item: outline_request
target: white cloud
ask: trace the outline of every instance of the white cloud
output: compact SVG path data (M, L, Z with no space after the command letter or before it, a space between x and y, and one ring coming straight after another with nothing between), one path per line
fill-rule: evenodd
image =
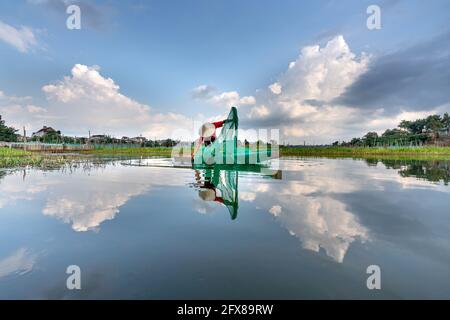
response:
M12 126L16 128L16 129L20 129L24 126L30 128L38 125L43 120L44 116L47 111L45 108L35 105L28 103L33 99L27 96L23 97L11 96L6 95L4 92L0 91L0 113L8 126Z
M29 113L35 113L33 114L42 113L46 113L47 111L46 109L38 106L32 105L27 105L27 107L26 108Z
M228 107L234 104L249 105L254 106L249 109L241 109L241 117L243 125L246 121L254 128L268 127L280 129L284 138L290 138L293 142L313 141L317 143L328 142L335 137L346 136L365 131L365 122L361 120L370 118L359 109L343 105L334 104L334 100L344 93L346 89L357 80L359 76L368 71L370 57L363 53L358 57L350 49L343 36L339 35L329 41L323 46L315 45L304 47L297 59L289 64L289 68L264 90L257 91L256 96L243 97L236 91L218 93L216 89L207 85L203 85L194 89L194 98L202 99L210 103L223 105Z
M102 76L98 66L88 66L77 64L72 68L71 75L56 83L47 85L42 88L51 103L55 104L53 108L55 113L65 117L60 121L62 127L73 132L82 127L86 133L89 130L109 134L134 136L140 134L153 138L161 138L172 137L175 130L185 129L192 124L192 120L183 115L174 113L151 113L151 107L135 100L121 93L119 85L115 83L113 79Z
M21 52L24 53L28 52L29 50L37 45L37 40L33 31L30 27L22 26L18 29L1 21L0 22L0 39L6 43L12 46Z
M383 84L386 80L379 77L376 73L380 68L380 57L376 59L364 52L358 55L352 51L342 35L338 35L323 45L312 45L304 47L297 58L289 64L287 69L277 77L275 81L263 90L256 90L255 95L249 100L251 108L240 110L241 124L247 128L279 128L282 134L280 139L294 143L329 143L335 141L364 135L368 131L376 131L380 133L389 128L395 128L402 119L415 119L438 113L449 112L450 105L446 104L436 107L425 106L418 108L413 105L389 105L390 110L363 107L342 98L364 79L373 79L367 86L373 83L375 90L386 90L392 96L396 96L395 92L390 91ZM227 106L241 99L239 92L233 91L219 93L211 86L204 85L196 88L197 97L206 101ZM372 78L371 72L376 72ZM370 91L370 87L364 89Z
M254 96L245 96L241 97L237 91L220 92L215 88L208 85L200 85L192 90L193 96L196 99L205 101L213 105L229 108L233 106L245 106L254 105L256 101Z
M251 109L249 115L247 115L251 118L262 118L267 117L270 113L269 109L264 105L259 105L261 106L256 106Z
M14 97L6 96L3 92L0 98L0 112L8 123L18 128L26 127L29 132L35 131L45 125L51 126L61 130L67 135L82 135L87 136L88 130L93 134L108 134L119 137L123 135L132 136L137 136L141 134L149 138L160 138L175 137L174 132L182 130L192 132L192 119L180 114L172 113L153 113L151 107L146 104L137 101L121 93L120 87L112 78L103 76L100 72L100 67L77 64L71 69L71 74L58 81L43 86L42 91L46 94L48 106L40 106L33 104L31 97Z
M285 73L280 76L276 87L281 89L276 101L283 111L287 112L295 116L296 110L302 108L305 100L315 100L329 102L343 93L346 87L353 83L361 74L367 70L369 59L364 53L358 58L353 54L342 36L338 36L331 40L323 47L316 45L303 48L298 58Z
M281 94L282 90L282 86L277 82L274 83L269 86L269 88L271 91L273 93L277 95Z
M403 111L393 116L384 115L384 110L378 110L378 116L372 119L368 120L366 124L367 130L374 131L378 132L380 134L384 132L388 128L394 128L403 120L411 121L422 118L425 118L430 115L437 114L444 112L447 107L442 108L437 108L433 110L423 111Z
M289 137L296 141L311 140L327 142L333 137L348 133L349 127L353 127L353 123L360 119L360 111L354 108L333 104L333 99L338 97L363 73L367 71L369 61L369 57L364 54L358 57L352 52L342 36L337 36L331 40L324 46L314 45L303 48L298 58L289 64L289 68L272 84L264 91L256 97L256 105L246 115L257 128L258 124L280 128L285 137Z

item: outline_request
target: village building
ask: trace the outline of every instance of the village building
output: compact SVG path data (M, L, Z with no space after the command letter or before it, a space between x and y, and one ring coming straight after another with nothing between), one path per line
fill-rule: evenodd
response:
M43 128L32 134L32 137L36 137L41 138L50 133L59 133L56 130L51 127L44 126Z
M89 142L92 143L106 143L108 138L106 135L93 135L89 138Z

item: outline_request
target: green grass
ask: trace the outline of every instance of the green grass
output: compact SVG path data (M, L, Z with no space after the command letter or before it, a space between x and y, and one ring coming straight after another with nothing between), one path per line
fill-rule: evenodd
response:
M56 167L71 161L71 159L66 157L60 156L48 156L41 154L37 153L33 153L21 150L6 148L0 148L0 168L18 168L30 166L35 167L45 168L49 168Z
M280 155L286 157L292 156L299 157L318 157L341 158L394 159L398 160L409 159L432 160L450 160L450 147L442 147L427 146L408 148L404 147L394 148L356 148L334 147L322 147L312 148L300 147L294 148L280 147ZM72 162L77 159L76 156L50 156L45 154L14 149L4 148L0 148L0 168L16 168L29 166L45 168L49 168ZM80 155L88 155L100 157L146 157L157 156L170 157L172 153L172 148L120 148L116 149L106 148L79 152Z
M435 159L437 158L450 159L450 147L442 147L427 146L423 147L408 147L386 148L371 148L329 147L319 147L315 148L300 147L294 148L280 147L280 156L294 156L317 157L352 157L357 158L366 157L370 158L375 157L395 157L408 158L415 157ZM80 152L86 154L102 156L126 156L130 157L137 156L166 156L170 157L172 152L172 148L125 148L111 149L106 148Z
M446 156L450 157L450 147L442 147L427 146L423 147L408 147L386 148L356 148L340 147L322 147L312 148L300 147L294 148L280 147L280 153L283 156L321 156L325 157L329 156L340 157L353 157L376 156Z
M1 148L0 149L0 157L18 157L29 156L30 154L31 153L21 150L4 147L3 147Z
M85 154L103 156L171 156L172 148L157 147L159 148L123 148L111 149L113 148L98 149L80 152L81 154Z

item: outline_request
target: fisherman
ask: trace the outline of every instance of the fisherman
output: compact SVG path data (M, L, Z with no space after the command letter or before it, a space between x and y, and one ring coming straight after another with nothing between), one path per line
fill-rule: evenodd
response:
M192 155L192 158L194 158L194 155L198 152L202 145L207 146L208 146L216 140L216 129L223 127L224 123L228 120L225 120L221 121L203 124L199 130L199 134L200 136L196 143L196 146L194 151Z

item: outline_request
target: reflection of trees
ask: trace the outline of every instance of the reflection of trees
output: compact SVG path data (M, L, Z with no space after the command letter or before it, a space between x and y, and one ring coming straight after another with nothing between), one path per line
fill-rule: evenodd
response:
M394 169L398 170L399 175L403 177L414 177L425 180L433 182L444 182L445 185L448 185L450 178L450 161L440 160L394 160L382 159L381 162L389 169ZM372 166L377 164L379 160L366 160L367 164Z

